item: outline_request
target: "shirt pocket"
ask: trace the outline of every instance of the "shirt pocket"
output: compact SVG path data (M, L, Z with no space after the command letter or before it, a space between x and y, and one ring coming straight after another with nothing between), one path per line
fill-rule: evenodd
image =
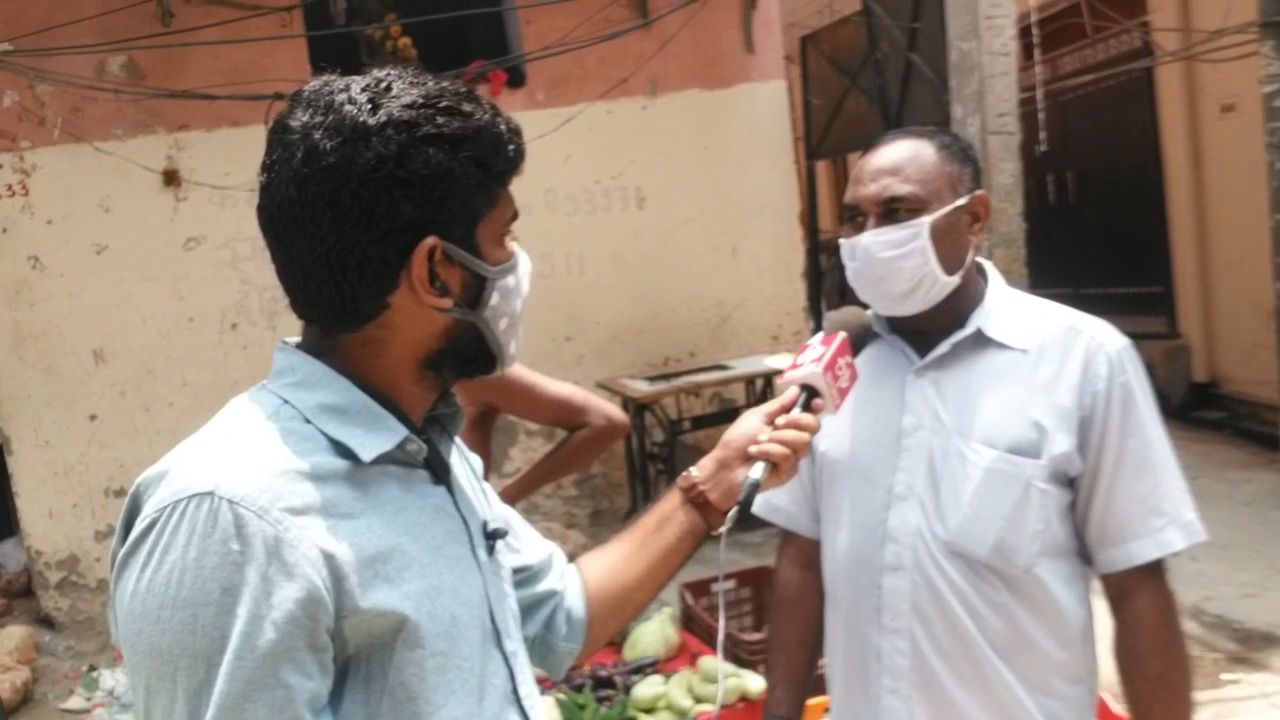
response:
M945 474L940 502L944 542L954 551L991 565L1015 571L1027 570L1042 556L1042 547L1056 508L1069 501L1069 490L1054 483L1050 463L1010 454L968 440L956 439L951 443L949 469Z

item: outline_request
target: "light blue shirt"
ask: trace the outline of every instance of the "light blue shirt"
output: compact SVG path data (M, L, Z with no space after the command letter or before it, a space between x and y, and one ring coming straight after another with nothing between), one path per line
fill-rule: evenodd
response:
M112 555L112 630L126 660L140 720L233 719L310 720L436 718L541 718L542 712L533 666L557 676L565 672L582 648L588 619L582 578L564 554L499 499L483 479L476 457L453 438L462 418L452 396L444 397L419 434L341 374L287 343L277 349L269 379L234 400L139 479L126 502ZM504 528L509 534L497 543L486 539L486 529Z

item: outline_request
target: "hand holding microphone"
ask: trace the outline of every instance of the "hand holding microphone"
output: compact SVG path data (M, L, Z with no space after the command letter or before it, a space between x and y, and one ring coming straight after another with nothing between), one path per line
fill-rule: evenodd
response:
M833 411L837 410L852 389L857 377L853 350L849 336L843 330L832 333L819 333L809 340L796 355L792 363L779 378L779 388L799 388L799 393L787 416L794 416L809 412L820 412L824 407ZM749 470L737 503L739 513L749 511L758 492L773 466L768 459L759 459Z
M725 432L710 453L678 479L677 483L704 511L704 518L713 529L719 527L726 513L738 503L744 479L752 465L758 462L766 462L773 473L767 473L770 481L781 481L794 475L800 461L808 452L813 436L820 425L815 413L821 409L821 399L803 412L792 412L803 392L798 388L791 388L765 403L745 411Z
M807 342L778 380L781 391L777 397L744 413L724 434L710 455L680 478L680 485L704 508L708 505L719 513L732 512L733 517L748 510L758 490L785 481L794 475L801 459L808 453L812 438L819 426L817 415L825 409L836 410L852 388L856 375L849 336L843 331L817 335ZM860 345L865 340L859 332L857 341Z

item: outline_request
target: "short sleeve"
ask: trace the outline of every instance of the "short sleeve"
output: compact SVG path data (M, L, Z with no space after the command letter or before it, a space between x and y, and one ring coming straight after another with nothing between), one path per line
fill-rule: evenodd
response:
M112 574L112 626L129 671L139 717L202 720L238 720L255 717L285 720L330 720L328 704L334 681L333 605L316 561L269 522L249 509L207 493L182 499L133 524L121 539Z
M1133 344L1128 341L1104 351L1095 364L1087 410L1081 422L1083 473L1078 480L1075 522L1093 566L1100 574L1119 572L1164 558L1204 541L1208 537L1159 409L1145 368Z
M510 535L504 546L509 549L506 561L511 570L514 589L520 612L524 639L531 661L535 666L554 677L561 677L575 662L584 645L588 621L588 612L585 588L578 570L560 547L542 535L515 510L504 504L486 487L493 502L502 508Z
M760 494L752 507L752 514L791 533L813 540L818 540L820 535L820 524L817 477L819 464L814 451L802 461L795 477L785 484Z

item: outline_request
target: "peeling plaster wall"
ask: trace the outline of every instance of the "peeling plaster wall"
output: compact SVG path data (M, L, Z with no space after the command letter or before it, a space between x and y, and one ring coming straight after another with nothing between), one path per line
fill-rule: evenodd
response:
M136 476L231 397L265 375L274 341L298 330L277 286L255 224L253 192L212 189L196 182L231 187L251 186L263 144L261 125L215 131L146 136L98 146L60 145L0 156L0 186L22 180L28 195L0 201L0 291L6 304L0 334L5 364L0 376L0 423L40 597L50 615L65 624L99 627L105 595L107 554L122 498ZM805 335L796 181L790 152L786 85L781 79L710 91L693 90L649 99L638 97L600 103L563 130L531 145L527 169L514 188L523 213L518 232L536 262L525 357L532 367L589 386L608 376L792 347ZM530 515L598 525L620 519L624 490L619 452L580 482L568 483L530 504ZM554 441L549 432L524 430L499 475L513 474ZM529 136L537 136L583 108L570 107L517 114ZM175 188L115 155L177 168L185 182Z

